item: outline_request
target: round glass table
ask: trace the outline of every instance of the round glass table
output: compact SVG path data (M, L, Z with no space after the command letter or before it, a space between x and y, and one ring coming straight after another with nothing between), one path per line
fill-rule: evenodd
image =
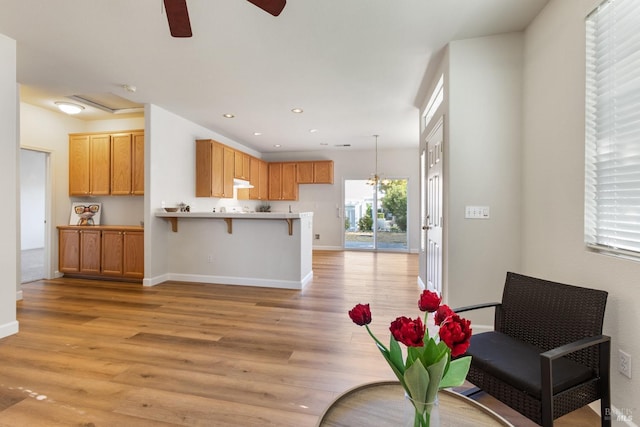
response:
M398 426L398 420L402 420L406 410L405 405L409 405L404 396L404 390L398 381L384 381L365 384L347 391L336 398L320 418L317 427L342 427ZM440 427L468 427L501 426L513 427L513 425L493 411L477 402L451 390L440 390L438 395Z

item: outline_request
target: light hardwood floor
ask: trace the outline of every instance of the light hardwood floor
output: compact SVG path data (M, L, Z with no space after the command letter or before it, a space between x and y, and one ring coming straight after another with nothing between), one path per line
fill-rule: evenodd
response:
M373 314L372 330L384 341L388 340L388 323L399 315L418 316L417 255L362 252L318 252L313 255L314 281L301 291L191 283L168 282L148 289L133 283L69 279L43 280L22 285L24 300L18 303L19 334L0 340L0 426L157 426L170 425L199 426L313 426L328 404L341 392L364 382L394 378L391 372L364 329L352 324L346 313L355 303L370 303ZM599 426L598 419L588 408L561 418L556 426ZM486 395L479 399L518 426L533 425Z

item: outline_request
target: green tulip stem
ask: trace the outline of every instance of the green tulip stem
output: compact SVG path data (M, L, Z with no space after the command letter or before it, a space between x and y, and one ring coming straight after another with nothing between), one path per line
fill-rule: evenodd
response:
M389 353L389 351L375 336L370 330L368 325L364 325L367 331L372 338L377 344L380 347L386 352Z

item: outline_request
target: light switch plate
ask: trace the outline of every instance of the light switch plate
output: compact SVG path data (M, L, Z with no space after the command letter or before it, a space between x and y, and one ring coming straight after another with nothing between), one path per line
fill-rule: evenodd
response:
M465 219L490 219L490 210L489 206L465 206Z

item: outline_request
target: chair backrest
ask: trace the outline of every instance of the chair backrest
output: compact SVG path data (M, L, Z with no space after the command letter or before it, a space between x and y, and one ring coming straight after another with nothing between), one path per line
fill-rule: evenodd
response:
M545 351L586 337L598 335L602 333L606 301L608 293L604 291L558 283L508 272L506 278L501 309L496 311L496 330L517 339L530 343ZM598 360L597 351L580 351L566 357L596 369Z

